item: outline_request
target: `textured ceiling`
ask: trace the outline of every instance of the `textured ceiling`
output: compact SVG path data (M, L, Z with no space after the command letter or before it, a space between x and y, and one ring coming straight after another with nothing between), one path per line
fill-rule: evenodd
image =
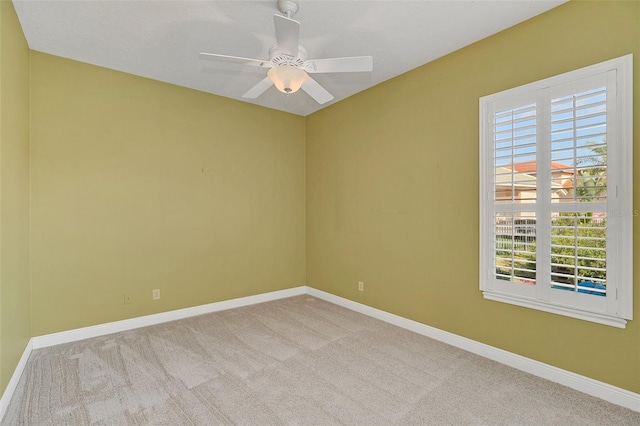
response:
M136 0L13 0L28 43L31 49L247 102L240 97L267 74L264 68L199 60L199 52L206 52L268 60L268 51L275 43L273 15L277 13L276 0L250 1ZM370 73L313 74L313 78L335 96L333 101L321 106L302 91L288 96L272 88L250 103L305 116L338 101L562 4L565 0L457 1L326 1L300 0L300 10L293 18L301 23L300 44L307 49L309 59L371 55L375 69Z

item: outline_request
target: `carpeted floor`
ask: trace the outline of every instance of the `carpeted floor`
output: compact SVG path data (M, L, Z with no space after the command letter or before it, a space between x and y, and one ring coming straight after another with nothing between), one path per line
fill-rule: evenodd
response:
M257 425L387 425L492 424L515 425L640 425L640 414L326 302L309 296L291 298L182 320L33 351L1 425L205 425L228 424Z

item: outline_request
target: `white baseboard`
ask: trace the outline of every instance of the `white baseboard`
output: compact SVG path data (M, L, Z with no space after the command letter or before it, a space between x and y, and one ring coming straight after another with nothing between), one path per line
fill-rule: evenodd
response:
M138 328L204 314L271 301L303 294L307 294L414 332L443 342L554 382L558 383L621 406L640 412L640 394L636 393L531 359L460 336L393 314L306 286L287 289L161 313L51 334L33 337L29 342L0 401L0 421L6 411L32 350Z
M27 344L25 349L17 365L11 378L0 399L0 422L1 422L8 407L10 401L21 377L33 348L31 338Z
M584 376L500 349L393 314L309 287L307 287L307 294L397 326L434 339L537 376L563 385L635 411L640 412L640 394L636 393Z
M204 314L226 310L275 300L305 294L306 286L292 288L207 304L176 310L97 325L55 333L33 337L33 349L37 349L114 333L186 318Z
M162 323L199 315L231 309L295 296L306 294L306 286L297 287L213 303L124 320L44 335L34 337L30 339L16 368L0 400L0 421L2 420L16 387L25 367L32 350L114 333Z

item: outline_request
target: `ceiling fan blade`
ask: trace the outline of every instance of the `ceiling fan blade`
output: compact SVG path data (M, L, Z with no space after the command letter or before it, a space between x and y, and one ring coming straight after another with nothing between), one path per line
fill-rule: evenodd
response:
M362 56L358 57L354 57L334 58L322 59L308 60L304 62L304 70L310 73L326 73L349 72L369 72L373 70L373 58L370 56Z
M268 68L272 66L271 62L267 60L267 61L256 59L245 58L232 56L223 55L208 53L200 53L200 59L218 61L238 64L242 65L246 65L262 67Z
M332 95L318 83L313 79L310 76L305 83L301 87L304 91L320 104L326 103L334 99L333 95Z
M278 49L284 53L297 58L299 47L299 34L300 24L296 21L281 15L276 14L274 17L275 30Z
M263 93L273 85L272 81L267 77L262 80L244 94L243 93L242 98L251 99L255 99Z

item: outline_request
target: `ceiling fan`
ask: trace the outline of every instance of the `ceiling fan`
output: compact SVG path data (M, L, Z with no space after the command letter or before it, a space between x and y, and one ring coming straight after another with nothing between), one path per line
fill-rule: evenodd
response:
M241 96L247 99L255 99L263 93L273 85L281 92L288 94L297 92L300 88L320 104L331 101L334 97L308 74L317 73L370 72L373 68L373 61L371 56L348 57L307 60L307 52L299 43L299 37L300 23L290 18L297 12L299 7L298 0L277 0L277 6L282 15L274 14L274 19L276 38L276 45L269 50L269 60L253 59L209 53L200 53L200 58L210 60L268 68L267 76Z

